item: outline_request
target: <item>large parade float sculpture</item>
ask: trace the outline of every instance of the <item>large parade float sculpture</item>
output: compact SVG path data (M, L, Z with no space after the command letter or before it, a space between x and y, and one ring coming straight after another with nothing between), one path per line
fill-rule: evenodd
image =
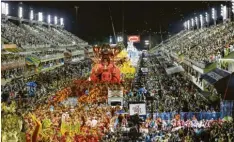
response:
M122 103L121 98L123 98L124 91L130 89L131 86L129 81L131 77L134 77L135 72L135 68L131 66L130 62L127 57L127 52L123 50L122 50L121 46L118 45L114 47L112 47L108 45L103 45L101 46L97 46L93 47L94 58L92 58L93 62L93 66L89 79L89 84L87 89L89 90L87 94L80 97L78 101L83 103L106 102L110 103L110 98L115 98L115 100L121 101Z
M93 46L93 56L89 55L93 62L92 69L88 78L82 78L74 80L71 86L59 91L52 100L55 100L54 103L62 102L68 98L68 97L75 96L78 98L78 103L106 103L111 102L107 99L113 98L118 99L123 98L123 94L131 90L131 82L135 76L136 69L132 64L127 51L123 45L119 44L113 47L107 44L99 46Z

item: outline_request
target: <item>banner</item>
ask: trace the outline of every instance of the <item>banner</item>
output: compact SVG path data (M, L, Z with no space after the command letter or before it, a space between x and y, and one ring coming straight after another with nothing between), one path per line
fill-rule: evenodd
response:
M39 65L41 61L40 58L32 56L29 56L25 58L25 61L27 65L37 65L38 66Z
M140 36L138 35L130 35L132 36L128 36L128 40L129 42L138 43L140 42Z
M4 44L3 47L5 49L13 48L17 48L17 45L15 44Z
M142 115L146 115L146 107L145 103L140 103L142 104L129 104L129 109L130 115L136 115L134 114Z

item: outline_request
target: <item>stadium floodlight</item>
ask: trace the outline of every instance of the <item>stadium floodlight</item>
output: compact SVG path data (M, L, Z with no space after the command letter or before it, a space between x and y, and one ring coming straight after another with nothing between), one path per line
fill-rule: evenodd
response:
M54 19L54 23L56 26L58 21L57 20L57 16L55 16Z
M199 22L197 17L195 17L195 23L198 29L199 25Z
M8 3L5 3L5 15L8 15L9 13L9 7Z
M6 3L2 2L1 3L1 14L5 14L6 8Z
M192 27L194 27L194 19L192 17L191 22Z
M150 44L149 40L145 40L145 45L149 45Z
M188 30L190 30L190 20L187 21Z
M19 18L23 18L23 9L24 8L20 7L19 8L18 14Z
M227 19L227 7L221 4L221 15L224 21L225 20Z
M60 25L63 26L64 24L64 19L62 18L60 18Z
M230 1L232 2L232 11L234 15L234 0Z
M51 22L51 17L52 16L48 15L47 20L48 24L52 23Z
M200 15L200 20L201 28L202 28L204 23L203 19L203 15Z
M214 8L212 8L212 18L213 20L217 20L217 16L216 9Z
M216 24L217 16L217 12L215 8L212 8L212 18L214 21L215 26Z
M226 20L228 18L227 15L227 6L223 6L223 20Z
M186 31L187 28L187 22L188 21L184 22L184 27Z
M32 8L30 11L30 20L33 20L34 16Z
M205 13L206 17L206 23L209 23L209 16L207 12Z
M1 14L5 14L5 3L3 2L1 2Z
M42 12L39 12L38 15L38 21L42 22L43 20L43 16Z

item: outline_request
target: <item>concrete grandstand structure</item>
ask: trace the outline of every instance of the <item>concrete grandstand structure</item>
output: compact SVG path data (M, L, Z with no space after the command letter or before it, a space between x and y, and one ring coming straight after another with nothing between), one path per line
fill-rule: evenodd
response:
M207 86L206 82L201 80L202 75L209 72L213 70L217 67L229 73L234 73L233 63L234 65L234 47L233 49L234 43L234 22L225 22L220 24L198 29L189 30L185 30L180 32L154 48L149 52L153 53L161 51L165 53L169 56L173 58L176 62L182 65L186 72L185 73L194 84L202 90L205 91ZM219 64L224 60L229 61L225 67Z

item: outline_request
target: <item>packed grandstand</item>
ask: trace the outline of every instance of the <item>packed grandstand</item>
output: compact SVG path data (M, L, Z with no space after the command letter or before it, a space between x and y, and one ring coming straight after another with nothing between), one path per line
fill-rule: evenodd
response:
M186 29L147 51L137 51L133 45L126 47L121 43L116 44L114 48L108 44L92 46L70 32L66 31L63 27L29 22L19 22L17 18L3 17L1 23L1 39L2 43L1 56L1 104L2 142L40 142L90 142L142 141L151 142L162 141L169 142L180 141L193 142L202 141L206 142L213 141L229 142L234 141L233 107L234 93L233 89L234 55L234 21L228 21L196 29ZM132 61L138 62L137 66L132 64Z

